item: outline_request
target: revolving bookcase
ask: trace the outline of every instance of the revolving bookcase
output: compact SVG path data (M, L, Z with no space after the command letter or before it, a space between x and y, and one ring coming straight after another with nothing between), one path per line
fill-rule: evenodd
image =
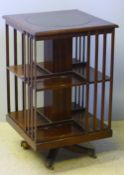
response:
M25 140L21 143L23 147L27 148L28 146L37 151L45 149L50 149L47 159L47 167L51 168L59 147L63 147L75 151L82 152L86 151L90 156L95 156L94 150L77 145L84 142L111 137L112 135L111 123L112 113L112 101L113 79L114 53L114 35L117 25L103 20L78 10L67 10L61 11L28 14L8 15L4 16L6 23L6 54L7 76L7 93L8 109L7 120L12 126ZM15 94L14 99L11 95L12 88L14 88ZM12 82L10 77L12 72L14 76L14 80ZM21 79L22 84L18 84ZM10 85L14 82L14 86ZM11 108L14 104L14 109Z

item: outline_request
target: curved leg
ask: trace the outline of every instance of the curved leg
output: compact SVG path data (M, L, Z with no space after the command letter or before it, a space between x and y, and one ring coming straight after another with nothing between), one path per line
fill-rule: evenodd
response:
M71 145L73 146L69 146L63 147L66 149L70 151L80 153L87 154L92 157L95 158L96 158L95 151L93 148L89 148L78 145Z
M54 163L59 149L58 148L56 149L51 149L48 154L46 161L46 167L53 170L54 169L53 165Z

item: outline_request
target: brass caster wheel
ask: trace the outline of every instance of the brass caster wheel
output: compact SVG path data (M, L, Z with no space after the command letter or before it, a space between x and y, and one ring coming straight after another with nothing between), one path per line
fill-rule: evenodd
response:
M30 149L30 148L29 144L25 141L21 141L21 147L23 147L23 149Z

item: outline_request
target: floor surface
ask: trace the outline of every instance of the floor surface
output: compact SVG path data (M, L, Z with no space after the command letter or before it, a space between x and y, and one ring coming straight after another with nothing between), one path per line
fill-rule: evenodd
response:
M111 138L101 140L88 143L88 146L95 148L97 155L97 159L91 158L85 155L78 155L74 153L61 149L54 167L54 170L48 170L44 165L44 158L47 152L41 153L37 153L31 150L25 150L19 145L22 139L15 131L10 125L5 122L0 122L0 175L56 175L98 175L96 174L105 175L124 175L124 121L116 121L112 123L113 133L113 137Z

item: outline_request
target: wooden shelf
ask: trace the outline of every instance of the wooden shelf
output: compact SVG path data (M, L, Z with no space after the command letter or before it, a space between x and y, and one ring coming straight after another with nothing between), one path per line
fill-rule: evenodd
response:
M67 72L69 73L64 74L66 73L62 73L55 76L54 75L46 78L37 80L36 83L36 87L37 91L45 90L49 89L53 89L66 88L74 86L78 86L86 83L81 77L72 72Z
M73 71L78 74L80 74L78 75L84 79L86 79L86 63L82 63L73 59ZM58 75L50 72L46 69L45 69L43 61L42 63L38 63L37 66L37 70L36 74L39 79L42 78L46 77L46 78L50 76L50 80L51 78L51 76ZM8 67L8 70L13 73L18 77L22 79L24 79L24 66L22 65L18 65L16 66L12 66ZM90 68L89 70L90 74L90 81L88 82L93 83L95 82L95 69L91 67ZM71 76L68 76L64 78L60 76L60 78L58 78L52 80L56 82L56 83L58 82L67 81L67 77L68 78L69 78L68 80L70 81L69 79L71 79ZM98 73L98 82L102 82L102 74L99 70ZM39 84L37 87L39 91L40 87L41 86L42 86L41 89L43 88L43 89L45 88L42 82L42 80L40 81L38 80ZM26 71L27 69L26 78L29 78L30 77L29 72L29 67L27 64ZM108 76L106 76L105 79L106 81L110 81L110 77ZM34 75L34 66L33 68L33 77ZM73 83L72 84L74 83L75 85L74 81L74 78L72 78ZM45 79L46 83L47 85L47 82ZM76 85L81 85L79 84L78 84ZM64 87L64 82L63 85Z
M15 112L17 111L9 113L8 116L14 120L20 127L24 129L25 124L24 124L26 120L27 117L28 119L28 114L29 110L25 110L27 111L21 111ZM48 117L44 117L44 111L45 107L41 107L43 108L37 108L37 127L49 124L51 121L51 123L53 122L48 119L46 118ZM73 103L72 104L72 110L73 112L82 111L82 110L81 106L77 105L79 104ZM34 115L34 109L33 111L33 117Z
M83 80L86 80L86 66L84 66L84 64L79 62L75 62L73 65L73 72L77 73L77 75L73 73L69 73L67 72L68 75L66 76L65 77L66 73L61 73L65 75L63 76L61 76L61 74L48 73L47 69L46 71L43 65L45 64L41 63L38 64L39 68L37 68L37 72L36 72L38 80L37 87L38 92L39 90L43 90L51 88L49 87L53 88L56 88L56 85L59 87L69 87L78 85L85 84L86 81ZM8 70L13 73L18 77L24 80L24 66L22 65L18 65L16 66L12 66L8 67ZM95 81L95 69L91 67L90 66L89 72L90 70L90 83L94 83ZM99 70L98 73L98 82L102 82L102 74ZM28 69L29 69L28 64L26 70L27 70L26 77L27 78L29 78L30 77ZM105 79L106 81L110 81L110 77L108 76L106 76ZM34 75L34 69L33 71L33 77ZM43 80L42 79L42 78L47 78ZM51 86L52 82L53 83L52 87ZM57 77L54 76L58 75L57 76ZM57 84L59 84L59 86L58 86ZM82 76L82 80L81 78ZM55 78L52 78L53 77Z
M92 132L85 132L85 130L83 130L74 122L67 123L65 124L64 122L64 126L63 131L62 128L63 126L59 125L54 131L56 130L56 132L49 137L46 134L46 130L48 129L39 128L38 126L37 131L37 141L32 140L25 132L23 128L20 127L18 122L18 118L16 118L16 123L13 119L10 114L8 115L7 116L7 120L10 125L23 137L25 138L30 145L35 151L38 150L40 151L44 149L48 149L62 147L69 145L86 142L99 139L107 138L112 136L112 130L108 128L106 129L99 130L95 130ZM52 127L47 131L51 133L53 131L52 128ZM70 127L70 131L68 130L67 130L64 132L65 128L69 129L68 128ZM68 138L66 134L65 138L64 135L65 133L68 134ZM59 136L57 137L56 138L56 134ZM44 138L45 135L46 140ZM62 134L59 134L57 133L61 133ZM54 129L55 125L53 128ZM42 136L44 137L41 137Z
M15 121L13 122L17 122L15 123L19 125L19 127L21 127L24 131L25 129L25 123L27 119L28 121L27 117L28 119L28 112L30 111L27 110L25 111L12 112L8 114L9 117ZM44 118L42 118L40 114L37 113L37 127L47 124L47 122L48 121L44 120ZM34 112L33 110L33 114L34 116Z
M79 74L82 78L86 79L86 66L85 66L81 64L76 64L74 65L73 66L73 71ZM89 81L90 83L94 83L95 81L95 69L91 67L89 69L89 78L90 76ZM99 70L98 73L98 82L102 82L103 78L102 79L102 74ZM105 79L105 81L110 81L110 77L108 76L106 76Z
M18 77L22 79L24 79L24 66L22 65L19 65L15 66L11 66L7 68L9 71L13 73ZM40 77L47 75L48 73L41 69L37 68L36 74L39 78ZM26 78L28 78L32 75L30 75L30 69L29 65L26 65L26 75L25 73ZM32 76L34 76L35 72L34 66L33 68L33 75Z
M68 137L76 135L80 135L84 132L82 128L75 122L73 120L69 120L65 122L66 121L61 121L59 124L58 122L56 123L48 124L48 122L46 122L42 116L37 113L37 142L41 142L55 139L60 138ZM26 128L25 127L25 121L28 117L28 110L27 112L27 116L26 113L23 111L19 111L17 112L12 112L7 115L8 118L12 120L25 132ZM42 108L41 110L43 110Z
M89 113L89 131L85 130L85 116L86 114L84 110L80 110L78 111L72 111L72 113L71 120L63 121L58 122L48 123L48 121L45 121L43 117L38 112L37 115L37 143L60 139L70 137L82 135L84 135L88 132L100 131L100 121L98 118L96 122L97 128L96 130L93 129L93 115ZM8 117L14 121L20 128L25 131L25 121L28 117L28 110L26 114L24 111L20 111L16 112L12 112L8 114ZM108 128L106 124L104 124L104 126L103 130ZM41 108L41 112L42 111L45 109Z
M38 128L37 137L37 141L38 143L43 142L60 139L62 139L66 138L80 135L84 134L84 130L80 127L78 126L76 122L72 121L67 121L69 122L66 122L59 124L47 126L40 128Z

